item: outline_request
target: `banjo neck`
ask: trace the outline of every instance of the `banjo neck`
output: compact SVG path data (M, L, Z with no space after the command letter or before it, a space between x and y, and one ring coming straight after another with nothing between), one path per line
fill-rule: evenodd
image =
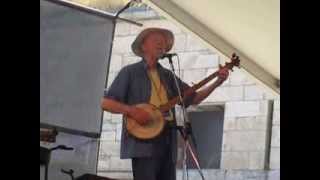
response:
M185 90L182 96L183 101L184 100L194 92L206 84L213 79L218 76L218 71L219 73L218 69L217 71L213 73L204 79L200 81L200 82ZM165 104L160 106L160 108L159 108L161 112L166 112L168 111L176 105L176 104L181 103L181 100L179 96L176 96L170 100ZM232 71L233 71L233 67L235 66L239 67L240 64L238 63L240 62L239 57L234 54L233 53L231 60L231 62L225 64L225 66L223 67L220 64L219 66L220 70L221 68L227 68ZM215 86L217 87L221 84L215 83Z

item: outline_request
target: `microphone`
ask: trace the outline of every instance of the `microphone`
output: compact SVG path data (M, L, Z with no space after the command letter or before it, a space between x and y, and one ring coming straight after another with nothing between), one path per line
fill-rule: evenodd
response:
M168 53L167 54L163 54L161 57L160 55L160 59L168 58L172 58L173 56L177 56L177 54L175 53Z

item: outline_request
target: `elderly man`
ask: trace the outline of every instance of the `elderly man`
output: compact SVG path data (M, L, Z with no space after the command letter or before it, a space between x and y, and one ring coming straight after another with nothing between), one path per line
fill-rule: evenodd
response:
M141 125L148 123L152 117L143 109L135 106L135 104L144 103L148 103L158 107L166 103L173 97L178 96L178 92L173 75L169 70L161 66L158 61L161 56L171 50L174 42L174 36L171 31L160 28L149 28L142 31L136 38L131 47L133 52L138 56L142 58L140 62L132 64L122 68L108 90L106 90L102 102L102 109L114 113L120 113L127 117L131 118ZM129 133L125 126L126 120L124 119L121 138L121 153L120 157L123 159L131 158L133 174L135 180L176 180L176 171L175 167L177 146L177 132L173 127L176 125L175 112L173 107L166 116L166 123L164 128L157 137L147 141L141 140L134 137ZM219 70L218 80L203 89L193 93L184 99L184 103L186 107L192 104L198 104L213 92L215 88L222 84L227 78L229 74L227 68L223 68ZM181 90L185 90L190 87L177 77L179 86Z

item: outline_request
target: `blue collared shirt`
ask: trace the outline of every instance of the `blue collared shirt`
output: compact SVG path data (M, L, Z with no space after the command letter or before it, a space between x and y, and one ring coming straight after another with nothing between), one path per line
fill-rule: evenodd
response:
M142 103L148 103L151 95L151 82L148 76L147 71L147 65L143 59L141 61L124 67L122 68L112 83L109 89L105 91L104 96L105 97L130 105ZM129 135L125 127L125 123L123 123L121 139L120 157L123 159L127 158L140 157L147 157L152 156L153 149L152 148L154 143L151 141L146 142L138 140L133 137ZM178 95L178 91L176 87L173 75L170 70L163 67L157 62L157 68L160 80L164 85L166 89L167 95L169 100L174 97ZM174 153L176 150L176 131L173 131L170 142L173 147ZM189 85L188 85L177 77L178 83L182 91L190 87ZM192 102L195 92L192 95L185 99L184 103L187 108ZM174 114L174 107L172 110ZM175 119L174 122L175 125Z

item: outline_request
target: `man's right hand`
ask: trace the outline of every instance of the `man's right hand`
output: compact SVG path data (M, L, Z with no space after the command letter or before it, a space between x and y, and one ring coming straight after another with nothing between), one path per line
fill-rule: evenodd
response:
M130 106L129 110L127 114L127 116L137 121L140 125L144 125L148 123L147 122L151 120L151 115L150 117L149 113L142 109L134 106Z

